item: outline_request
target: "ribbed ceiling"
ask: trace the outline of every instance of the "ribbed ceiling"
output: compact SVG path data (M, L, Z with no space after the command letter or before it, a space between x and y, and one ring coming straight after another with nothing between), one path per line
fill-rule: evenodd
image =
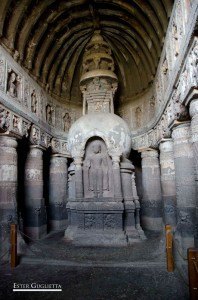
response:
M19 61L23 67L27 68L37 81L44 86L49 89L51 93L60 98L75 101L79 101L78 97L79 93L78 82L80 70L79 71L83 51L95 29L100 29L104 38L109 44L112 50L117 68L117 72L120 79L122 92L125 97L129 97L140 92L147 87L154 77L160 54L163 40L167 28L168 18L171 12L173 0L125 0L121 1L117 0L75 0L71 1L59 0L0 0L0 32L2 43L9 49L12 54L16 56L16 49L19 54Z

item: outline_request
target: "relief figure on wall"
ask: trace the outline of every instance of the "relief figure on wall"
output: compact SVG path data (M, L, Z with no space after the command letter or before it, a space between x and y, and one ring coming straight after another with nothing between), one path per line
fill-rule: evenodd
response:
M52 125L52 115L54 110L51 105L48 104L46 107L46 122L50 125Z
M35 113L37 112L37 99L35 90L34 89L31 95L31 110L34 114Z
M12 71L10 74L8 81L8 91L9 95L13 97L17 97L17 78L16 74Z
M91 150L86 159L84 163L85 170L87 171L88 175L88 189L89 191L93 191L94 195L95 198L102 197L103 197L103 191L108 191L109 189L109 174L107 156L106 154L102 152L102 148L100 142L101 141L94 141L91 146Z
M136 118L136 126L138 129L141 125L142 111L140 107L137 107L135 112Z
M63 117L63 123L64 127L63 125L64 128L63 128L65 132L68 132L71 126L71 120L72 122L71 117L70 115L67 111Z

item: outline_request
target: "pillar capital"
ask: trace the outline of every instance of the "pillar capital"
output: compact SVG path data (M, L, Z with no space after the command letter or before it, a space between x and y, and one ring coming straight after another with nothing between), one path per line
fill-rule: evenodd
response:
M190 102L190 108L189 109L190 115L192 118L196 116L198 116L198 98L194 99Z
M159 147L160 151L166 152L173 151L173 140L170 138L166 138L168 139L164 139L160 141L160 143Z
M120 156L112 156L113 169L114 168L119 168L120 166L119 167L120 161Z
M14 137L7 135L0 135L0 147L7 147L16 148L18 144L17 141L18 140Z
M141 157L144 158L154 157L157 158L158 156L158 150L157 150L150 148L146 148L142 150L141 151Z
M57 153L52 153L51 156L51 158L62 158L66 160L67 162L68 157L66 155Z
M174 127L173 126L172 136L174 141L177 140L185 140L190 138L190 121L186 121L188 122L183 122L179 124Z

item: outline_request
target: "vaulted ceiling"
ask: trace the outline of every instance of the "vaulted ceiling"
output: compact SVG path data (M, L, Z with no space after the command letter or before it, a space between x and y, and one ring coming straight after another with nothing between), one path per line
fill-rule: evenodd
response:
M18 61L42 86L47 88L52 94L62 100L78 102L80 95L78 84L83 51L95 29L100 29L104 38L109 44L112 50L117 68L117 73L120 80L122 98L126 98L136 94L147 88L154 78L162 47L163 41L172 7L173 0L74 0L70 1L60 0L0 0L0 31L1 41L13 56L18 57Z

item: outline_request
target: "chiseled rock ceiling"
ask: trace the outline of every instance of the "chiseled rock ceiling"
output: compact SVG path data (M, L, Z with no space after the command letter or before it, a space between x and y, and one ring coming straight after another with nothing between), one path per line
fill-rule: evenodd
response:
M112 50L117 68L116 71L118 75L120 86L120 97L123 101L141 92L151 84L154 77L161 52L162 45L173 3L172 0L104 0L75 0L71 1L59 0L0 0L0 29L1 41L20 64L27 69L32 76L55 97L62 101L66 100L76 102L81 100L79 84L80 69L83 51L95 29L100 29L104 38L109 44Z

